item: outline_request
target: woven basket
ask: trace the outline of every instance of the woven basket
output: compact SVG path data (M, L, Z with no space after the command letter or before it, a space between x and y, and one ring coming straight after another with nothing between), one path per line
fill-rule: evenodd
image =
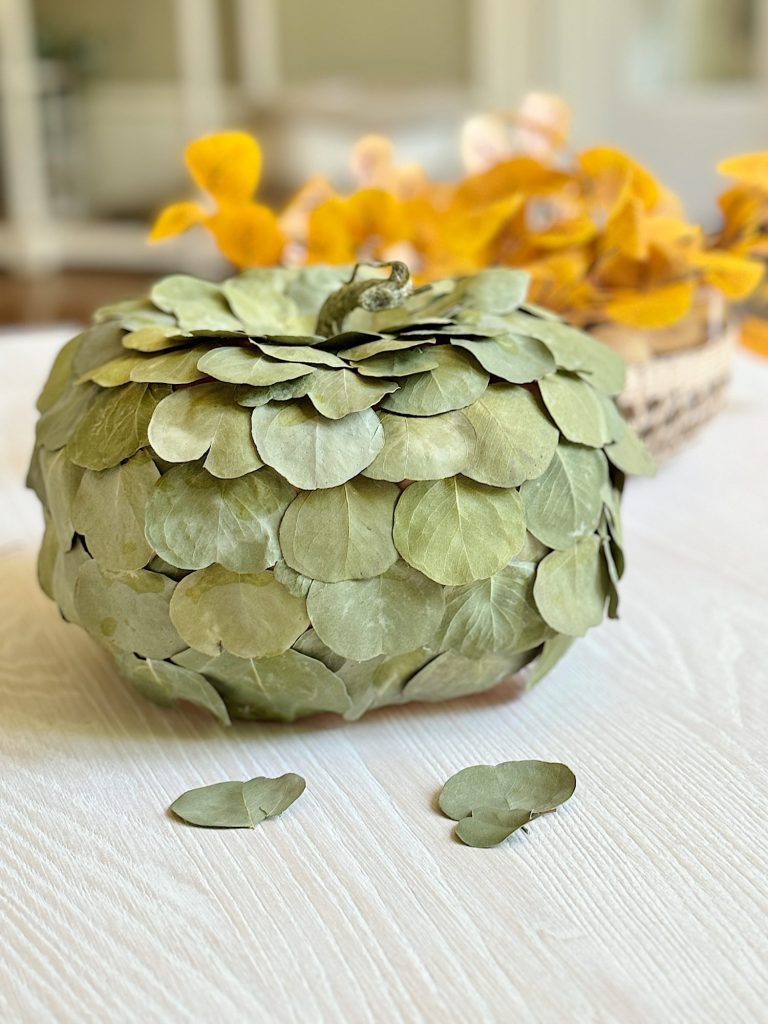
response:
M613 324L596 327L593 333L619 351L627 361L626 385L619 399L620 408L645 442L657 463L663 462L685 447L701 428L717 415L724 406L730 377L737 332L727 321L723 303L719 295L702 292L691 312L684 320L668 328L654 331L639 331Z

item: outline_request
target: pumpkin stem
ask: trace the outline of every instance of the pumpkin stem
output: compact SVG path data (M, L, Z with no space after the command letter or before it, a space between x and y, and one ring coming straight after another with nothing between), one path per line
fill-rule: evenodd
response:
M319 312L315 330L318 335L329 337L342 331L345 318L357 307L372 312L393 308L401 304L411 292L412 287L409 270L406 264L400 261L358 263L355 267L350 280L327 298ZM391 270L388 280L370 279L362 281L354 281L360 266L387 267Z

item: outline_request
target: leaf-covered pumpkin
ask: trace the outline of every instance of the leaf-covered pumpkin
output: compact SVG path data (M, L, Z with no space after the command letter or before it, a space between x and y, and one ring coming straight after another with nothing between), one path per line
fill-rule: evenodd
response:
M616 410L613 398L623 384L623 364L609 349L545 311L525 303L526 273L494 269L411 289L406 267L395 262L387 279L378 268L253 269L219 285L176 274L159 282L147 297L97 310L93 325L62 348L38 403L40 417L29 479L45 508L46 530L39 561L40 583L65 615L113 653L119 670L142 694L164 705L187 700L218 715L288 721L326 710L354 719L373 707L412 700L436 701L483 690L530 664L532 679L549 670L571 641L618 608L616 585L623 567L619 506L624 474L652 470L644 450Z

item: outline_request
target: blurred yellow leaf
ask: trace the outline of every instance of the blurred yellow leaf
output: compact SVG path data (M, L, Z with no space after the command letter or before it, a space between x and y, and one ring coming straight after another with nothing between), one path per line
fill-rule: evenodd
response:
M742 184L755 186L763 190L768 189L768 151L763 151L739 155L730 157L720 162L717 166L718 172L726 176L735 178Z
M611 318L628 326L637 327L660 327L668 325L685 315L690 308L694 294L695 286L693 280L685 280L663 285L643 291L616 291L605 303L605 312Z
M192 141L186 148L185 159L189 171L197 185L219 202L248 201L253 195L259 182L261 173L261 151L257 140L245 132L233 131L213 134Z
M150 231L149 240L155 242L174 236L183 232L193 225L202 224L206 218L206 212L200 204L192 201L181 201L167 206L159 213Z
M712 251L699 254L695 260L695 265L701 269L706 282L719 290L728 298L735 300L742 300L755 289L763 276L764 265L756 260L743 258L726 252Z
M222 254L240 268L271 265L279 262L285 241L274 212L266 206L252 202L240 204L224 205L206 220L206 225L213 235Z

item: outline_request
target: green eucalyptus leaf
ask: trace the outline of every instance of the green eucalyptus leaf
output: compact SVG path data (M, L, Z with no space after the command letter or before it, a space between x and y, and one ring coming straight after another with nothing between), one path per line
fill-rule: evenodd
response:
M222 291L232 311L249 334L258 336L302 333L305 328L295 301L279 289L275 273L255 268L223 282Z
M199 360L197 367L207 375L223 382L256 386L268 386L284 381L295 379L313 372L314 367L300 362L296 363L274 360L255 349L236 346L223 346L211 350Z
M496 336L480 341L462 338L454 338L452 343L470 352L481 366L492 375L510 383L520 384L535 381L554 371L556 367L555 360L545 345L535 339L510 334Z
M394 381L382 380L370 380L359 376L351 370L316 370L312 377L307 390L307 395L314 406L322 415L335 420L340 419L352 413L368 409L379 402L385 395L397 389L398 385Z
M320 712L333 712L343 714L350 708L350 700L342 680L319 660L292 649L279 656L262 659L242 659L228 653L223 653L213 658L189 649L174 657L174 662L202 673L216 686L232 714L240 718L274 720L288 722Z
M146 507L146 536L160 557L181 568L200 569L215 563L239 573L258 572L274 564L280 554L277 532L280 521L294 494L293 490L271 470L265 469L234 479L215 478L197 462L174 467L164 474L156 485Z
M516 310L525 298L530 282L530 276L527 271L502 268L489 268L462 279L457 283L451 297L460 304L484 312L503 314Z
M476 446L474 456L463 472L467 476L482 483L500 487L515 487L527 480L540 476L551 461L558 444L559 433L540 408L534 396L521 388L506 384L495 384L490 386L478 400L462 411L476 433Z
M531 666L527 676L527 684L530 689L546 676L568 651L574 642L574 637L559 634L545 641L540 652Z
M252 410L252 432L260 457L296 487L308 490L331 487L344 483L365 469L383 447L384 439L382 427L376 414L368 408L336 420L326 418L305 402L286 405L271 403Z
M198 362L209 350L208 346L198 345L191 347L139 358L130 369L130 379L139 382L151 382L177 385L193 383L204 378L206 374L198 368Z
M450 778L443 787L438 802L441 811L449 818L459 821L480 808L490 808L498 811L523 810L537 815L554 810L568 800L575 790L576 780L572 770L563 764L532 760L506 761L496 765L476 765L462 769Z
M131 331L123 336L122 343L123 347L130 350L150 354L156 354L188 345L189 337L180 332L179 327L175 325L169 327L155 326L145 326Z
M242 658L262 658L273 657L286 651L309 625L305 601L292 595L270 572L236 573L216 564L190 574L178 583L170 604L171 621L190 647L208 655L216 655L223 650Z
M526 658L522 655L486 654L482 659L470 659L449 650L432 659L409 680L402 692L402 701L437 702L475 694L490 689L513 675L525 664Z
M183 331L243 331L243 325L231 312L221 289L218 285L183 274L175 274L160 280L152 289L150 299L159 309L174 316Z
M131 374L135 366L142 361L142 356L137 353L124 353L90 370L79 377L76 383L83 383L89 381L97 384L103 388L113 388L127 383L132 380Z
M98 386L87 383L82 384L71 384L42 414L36 426L36 443L50 451L57 450L65 446L90 408L102 392Z
M567 549L554 551L539 564L534 589L534 597L538 608L545 621L557 632L572 636L581 636L591 627L599 624L603 618L606 596L606 584L600 552L600 539L593 535L581 539L573 546Z
M653 476L656 471L656 466L644 443L628 423L621 420L618 439L605 447L605 452L608 458L614 466L626 474L646 476Z
M435 344L436 338L404 339L387 335L364 335L360 336L367 339L348 348L341 348L339 354L346 360L352 362L361 362L387 353L402 354L413 348L420 347L424 345ZM337 335L333 340L337 342L345 335ZM356 335L347 335L350 340Z
M266 404L271 401L285 401L306 396L314 375L305 375L300 378L277 383L271 386L257 387L242 386L238 387L237 403L247 408L255 408Z
M320 638L334 651L350 659L361 661L383 654L392 655L406 652L429 642L436 632L443 614L443 596L441 587L399 560L382 574L374 578L333 583L312 582L307 599L307 607L312 625Z
M358 373L368 377L396 377L408 376L437 368L439 364L433 352L416 348L409 348L404 351L392 351L384 352L354 364L354 368Z
M501 810L490 807L475 808L472 814L459 820L454 833L465 845L476 848L490 848L498 845L518 829L529 823L534 816L530 811L517 809L511 810Z
M570 441L595 447L603 447L614 439L613 432L605 406L610 402L600 392L580 378L559 373L539 380L539 388L548 411L564 436Z
M430 416L463 408L475 402L486 389L489 379L488 374L479 368L471 357L451 346L445 345L434 349L434 356L438 363L437 367L424 373L408 377L397 391L382 402L383 408L389 411L416 416Z
M291 346L276 344L270 344L260 341L254 341L255 347L265 354L277 360L293 362L336 369L346 368L348 364L341 358L333 353L314 347L302 345Z
M420 669L435 658L435 652L423 646L412 651L392 656L383 656L360 663L353 661L345 661L335 670L343 680L351 699L351 706L344 716L348 721L355 721L368 711L383 706L399 703L405 683Z
M525 527L522 502L517 491L494 488L455 475L447 479L414 483L405 490L395 508L394 544L404 559L431 579L447 585L460 585L491 576L505 566L521 548L525 537Z
M106 645L156 659L165 659L183 650L186 646L170 621L169 604L176 584L160 574L144 569L133 572L110 573L103 571L95 560L91 559L80 566L74 586L74 604L78 619L91 635Z
M608 481L607 463L602 450L561 443L555 452L549 465L542 475L525 483L520 492L523 500L527 527L532 534L550 548L563 549L570 547L581 537L594 532L597 527L603 506L602 490Z
M188 823L196 826L216 828L253 828L264 820L280 815L302 795L306 784L302 777L293 773L287 773L277 778L259 777L243 782L223 782L187 791L171 804L170 810L178 817Z
M535 564L512 563L491 577L458 587L445 589L446 609L440 632L440 645L443 650L451 650L470 658L481 658L487 653L515 653L532 649L551 636L552 632L540 616L533 599L533 588L536 572Z
M237 390L230 385L218 383L205 383L194 387L177 390L162 400L154 411L148 430L148 440L153 449L162 459L173 463L193 461L205 456L204 467L214 476L225 478L240 477L263 466L252 437L250 412L239 404Z
M90 552L102 569L110 571L133 571L143 568L153 556L153 549L146 539L144 529L146 504L160 475L148 454L142 450L124 463L100 472L85 470L72 507L72 520L76 531L84 536Z
M74 358L80 343L79 337L75 337L65 344L56 356L44 386L36 402L36 407L40 414L44 413L58 402L69 387L75 375L74 366Z
M455 475L463 471L473 462L476 440L475 430L463 413L456 411L429 417L411 417L382 413L380 418L384 434L384 447L363 473L367 477L395 482L407 480L433 480Z
M73 506L84 472L82 468L72 463L67 456L65 448L52 453L41 448L39 454L40 464L45 483L45 501L60 548L65 551L71 547L73 537L77 529L73 521Z
M513 562L534 563L538 564L551 550L542 543L531 533L527 532L524 542L522 547L515 557Z
M273 572L277 580L284 585L293 596L306 598L312 579L299 573L290 566L282 559L278 559L273 568ZM312 652L306 651L303 653L310 653Z
M144 659L126 651L115 651L115 658L119 671L142 696L163 707L172 707L181 701L193 704L208 711L224 724L229 725L230 719L225 705L215 688L200 674L167 661L148 658Z
M170 392L166 386L140 383L129 383L121 387L103 391L95 400L83 417L67 443L67 455L74 463L92 470L108 469L131 456L148 444L147 428L156 406Z
M394 511L400 492L393 484L358 478L336 487L300 493L287 508L280 527L280 544L286 563L304 576L327 582L369 578L384 573L398 558L392 538Z
M110 322L91 326L77 336L77 347L73 356L72 367L73 372L76 377L81 377L96 368L123 354L122 336L123 332L119 324Z

